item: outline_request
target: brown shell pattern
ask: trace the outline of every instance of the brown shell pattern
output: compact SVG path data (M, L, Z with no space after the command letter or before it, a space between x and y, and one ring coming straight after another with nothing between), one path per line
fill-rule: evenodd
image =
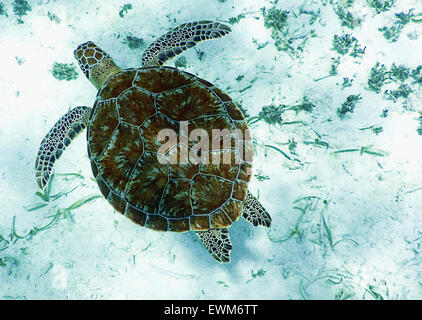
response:
M251 162L243 161L239 155L239 145L246 144L251 151L252 145L250 139L239 135L235 129L246 130L247 126L241 111L232 101L229 96L208 82L188 73L169 67L152 67L139 69L128 69L111 78L99 91L88 126L88 151L94 175L101 191L114 208L136 223L156 230L181 232L228 227L239 218L250 177ZM181 136L182 123L188 126L188 133L195 129L201 129L211 138L202 150L208 150L200 155L195 147L196 141L183 140ZM177 135L177 144L165 153L159 153L159 148L165 142L158 140L158 132L162 129L172 129ZM213 144L213 129L230 129L230 146L215 148ZM196 156L193 161L181 162L169 161L188 152ZM222 160L231 159L229 164Z

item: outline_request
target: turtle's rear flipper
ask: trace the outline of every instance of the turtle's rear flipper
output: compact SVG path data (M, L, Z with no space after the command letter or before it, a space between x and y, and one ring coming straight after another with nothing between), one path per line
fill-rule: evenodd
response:
M142 59L142 63L143 67L158 66L163 65L165 62L192 47L201 41L219 38L228 34L232 30L226 25L212 21L198 21L196 22L186 23L179 26L162 36L151 44L144 53Z
M41 189L45 188L50 178L55 161L60 158L60 156L73 139L82 131L86 128L86 122L90 112L91 108L84 106L80 106L71 110L58 120L54 126L45 137L42 141L40 146L35 164L36 176L38 185Z
M232 247L230 239L228 229L217 229L213 228L206 231L199 231L195 232L198 236L201 241L210 254L219 262L230 262L230 254Z
M255 226L262 225L260 226L270 227L272 219L270 215L258 200L248 191L246 198L243 204L242 217L247 221Z

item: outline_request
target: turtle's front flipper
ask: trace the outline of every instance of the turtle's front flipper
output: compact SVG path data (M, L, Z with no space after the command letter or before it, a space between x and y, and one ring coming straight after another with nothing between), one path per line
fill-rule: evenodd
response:
M35 165L37 183L41 189L45 188L51 176L54 163L60 156L73 139L82 131L86 128L86 123L90 114L91 108L84 106L80 106L71 110L58 120L54 126L45 137L42 141L39 149Z
M243 204L242 217L247 221L255 226L262 225L260 226L270 227L272 219L270 215L258 200L248 191L246 198Z
M217 229L213 228L206 231L197 231L195 232L198 236L201 241L210 254L219 262L230 262L230 254L232 247L230 239L228 229Z
M219 38L228 34L232 30L226 25L212 21L198 21L196 22L186 23L179 26L162 36L151 44L144 53L142 60L143 67L158 66L163 65L168 60L194 46L201 41Z

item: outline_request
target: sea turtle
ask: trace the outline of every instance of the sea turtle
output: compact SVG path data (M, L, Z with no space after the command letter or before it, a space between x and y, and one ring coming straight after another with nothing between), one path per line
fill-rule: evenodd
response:
M229 33L231 29L222 23L210 21L200 21L183 24L160 37L147 48L142 58L142 68L121 69L115 64L110 56L91 41L79 45L73 53L85 75L98 90L93 108L79 106L67 112L53 127L41 142L35 166L37 183L41 189L45 188L51 175L54 163L77 135L87 127L87 149L93 173L101 192L115 209L139 225L160 231L186 232L194 231L210 254L219 262L230 262L231 244L228 229L240 216L255 226L271 226L271 216L248 190L248 183L251 175L252 143L242 112L229 96L209 82L187 72L171 67L162 66L165 62L204 40L219 38ZM175 132L175 142L163 151L162 147L171 140L170 134L163 139L162 132ZM188 135L189 126L202 143L194 144ZM224 145L224 136L221 132L229 133L229 145ZM219 128L218 144L209 145L216 140L213 133ZM189 158L182 158L182 152L189 153ZM249 160L241 150L249 151ZM223 148L219 146L223 137Z

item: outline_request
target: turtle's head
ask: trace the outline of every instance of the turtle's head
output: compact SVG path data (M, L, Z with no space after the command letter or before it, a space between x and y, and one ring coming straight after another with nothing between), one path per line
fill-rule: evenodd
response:
M74 55L78 62L80 67L84 73L94 86L99 90L105 82L112 76L121 71L121 70L114 62L108 54L96 45L91 41L82 44L77 47L74 52Z

